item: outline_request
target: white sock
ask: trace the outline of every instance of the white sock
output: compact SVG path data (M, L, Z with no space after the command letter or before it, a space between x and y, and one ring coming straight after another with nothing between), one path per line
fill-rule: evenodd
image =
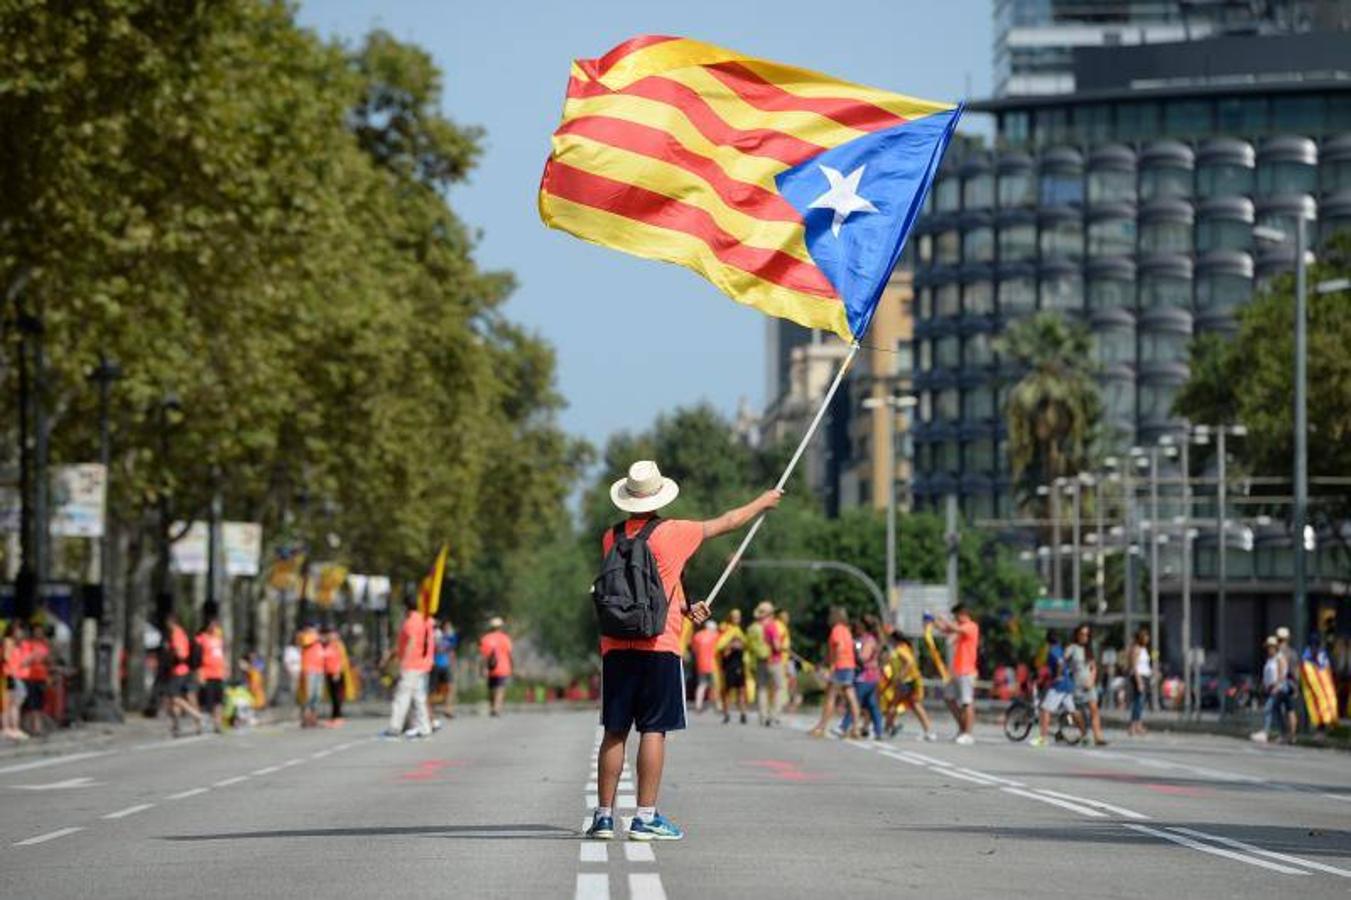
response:
M595 809L595 818L612 818L612 807L597 806Z
M656 812L656 807L643 807L639 806L636 810L635 818L645 823L649 823L654 819Z

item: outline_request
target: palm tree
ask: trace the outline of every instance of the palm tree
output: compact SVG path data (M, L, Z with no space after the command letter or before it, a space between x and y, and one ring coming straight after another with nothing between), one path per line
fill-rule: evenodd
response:
M1072 323L1056 313L1044 312L1011 326L995 344L1003 358L1015 362L1023 373L1007 395L1006 410L1012 477L1024 509L1035 499L1038 484L1051 484L1056 478L1075 475L1087 467L1101 409L1090 335L1082 325Z

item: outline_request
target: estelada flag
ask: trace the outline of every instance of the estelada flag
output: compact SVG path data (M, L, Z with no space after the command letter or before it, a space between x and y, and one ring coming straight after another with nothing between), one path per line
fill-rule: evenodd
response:
M640 35L597 58L573 63L561 123L554 135L538 196L544 223L594 243L692 268L736 301L808 327L829 330L852 342L864 335L961 114L961 106L885 92L684 38Z
M448 552L448 544L443 544L428 575L424 577L419 587L418 608L425 616L434 616L438 611Z

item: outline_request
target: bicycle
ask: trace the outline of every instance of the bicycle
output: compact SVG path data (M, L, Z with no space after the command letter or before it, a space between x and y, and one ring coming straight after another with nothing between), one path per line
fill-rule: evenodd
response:
M1002 722L1004 733L1007 739L1013 742L1021 742L1027 738L1038 721L1044 694L1034 685L1029 688L1030 698L1026 696L1015 698L1004 711ZM1084 723L1075 714L1063 711L1056 717L1055 742L1074 746L1078 745L1085 737Z

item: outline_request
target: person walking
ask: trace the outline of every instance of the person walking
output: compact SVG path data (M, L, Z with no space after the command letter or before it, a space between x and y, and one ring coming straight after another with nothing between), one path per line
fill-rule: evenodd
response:
M184 713L195 720L199 734L203 731L204 718L192 698L191 691L189 658L191 653L191 642L186 632L180 624L176 613L171 610L166 615L164 621L166 671L164 681L164 698L171 720L171 734L176 737L180 732L179 719Z
M433 703L438 697L447 719L454 719L455 691L454 671L459 638L452 624L448 621L440 624L437 628L431 691Z
M1278 642L1278 650L1283 660L1282 667L1284 682L1278 694L1280 711L1283 727L1283 739L1288 744L1295 743L1298 726L1299 673L1301 669L1301 658L1290 642L1291 633L1288 627L1282 626L1275 631Z
M958 603L953 609L951 617L935 617L934 626L952 641L951 679L946 686L946 702L958 726L955 742L960 745L974 745L974 692L977 673L977 658L980 630L965 604Z
M1048 686L1039 709L1039 735L1031 741L1031 746L1043 748L1048 745L1051 717L1067 713L1075 717L1082 729L1082 714L1075 708L1075 680L1066 659L1066 649L1061 645L1059 635L1052 631L1048 636L1048 646L1046 664L1048 675Z
M1279 736L1283 729L1283 701L1280 695L1286 686L1285 660L1280 651L1279 641L1276 636L1272 635L1265 638L1264 649L1266 656L1263 667L1262 684L1264 699L1263 728L1249 735L1254 742L1267 743L1273 734Z
M434 648L433 626L419 609L416 595L409 594L404 598L405 614L395 650L386 657L396 656L399 664L399 676L391 706L391 716L383 737L425 738L433 734L427 696L429 674L433 664Z
M937 741L937 734L923 705L924 688L921 670L913 647L903 632L897 630L889 636L892 648L889 656L883 667L883 679L879 692L887 735L894 737L899 731L899 717L908 710L913 711L923 730L921 739L930 742Z
M717 624L709 619L693 636L691 643L697 679L695 699L696 712L702 713L712 684L716 666L716 647L718 640Z
M753 611L753 622L747 633L751 658L756 662L756 700L758 720L761 725L768 727L776 722L783 679L778 673L781 667L781 652L777 649L778 631L775 621L773 604L768 601L761 601Z
M320 633L321 645L323 649L323 668L325 681L328 689L331 709L330 721L335 724L343 722L342 705L347 693L347 680L348 658L345 645L337 628L332 626L325 626Z
M490 695L490 716L498 717L503 713L506 688L513 671L512 641L505 631L505 622L500 616L493 616L488 623L488 632L480 638L479 651L484 673L487 679Z
M860 710L854 684L857 666L853 636L848 624L848 615L845 609L837 606L831 609L829 616L831 628L827 642L827 668L830 673L820 719L809 735L823 738L828 721L833 717L837 700L843 695L854 727L846 736L852 738L858 737L857 726Z
M723 624L717 646L719 666L721 673L721 707L723 711L723 724L729 724L731 715L731 702L735 699L741 725L747 724L746 705L746 636L741 627L742 618L740 609L734 608L729 611L728 618Z
M879 741L883 739L883 725L879 702L879 685L881 678L881 645L879 636L880 624L876 617L869 614L864 616L855 626L854 631L856 640L858 668L854 685L860 709L867 712L871 721L873 739ZM854 716L847 711L839 726L842 734L853 733ZM860 733L865 738L867 733Z
M1148 627L1142 627L1136 633L1128 658L1128 671L1132 689L1130 719L1128 734L1135 736L1142 736L1147 732L1143 720L1144 708L1151 689L1153 673L1150 645L1150 633Z
M219 734L223 729L223 709L227 668L223 630L218 617L213 615L204 627L194 638L197 645L196 656L199 664L196 673L198 684L198 705L203 714L211 718L214 730Z
M323 694L324 684L324 649L318 629L314 623L307 623L297 636L297 644L301 651L301 692L299 696L302 728L316 727L318 723L318 707Z
M1082 710L1086 709L1094 746L1106 746L1107 742L1103 735L1097 692L1098 680L1096 662L1092 644L1091 625L1082 622L1075 630L1073 643L1066 652L1066 659L1074 680L1075 700L1076 706Z
M793 649L790 612L786 609L780 609L775 617L779 632L781 652L783 663L784 697L780 707L787 712L794 713L800 708L802 699L799 689L799 664Z
M23 679L26 672L26 665L21 654L21 645L24 638L24 625L15 619L7 625L0 649L0 663L3 669L0 675L3 679L3 702L0 706L0 732L4 737L20 742L30 739L20 726L21 713L26 696L26 686Z
M749 503L705 521L662 519L654 514L678 497L678 483L662 475L655 461L637 461L611 488L612 503L628 517L606 532L600 544L606 559L635 551L641 536L656 571L668 608L662 632L651 638L601 637L603 738L598 756L598 803L586 837L607 840L615 835L613 810L630 730L639 732L637 759L637 809L627 836L633 841L682 840L685 831L657 810L668 732L683 730L686 724L680 640L686 615L697 627L710 617L707 603L687 604L681 579L687 563L704 541L738 530L778 504L783 492L770 490Z

